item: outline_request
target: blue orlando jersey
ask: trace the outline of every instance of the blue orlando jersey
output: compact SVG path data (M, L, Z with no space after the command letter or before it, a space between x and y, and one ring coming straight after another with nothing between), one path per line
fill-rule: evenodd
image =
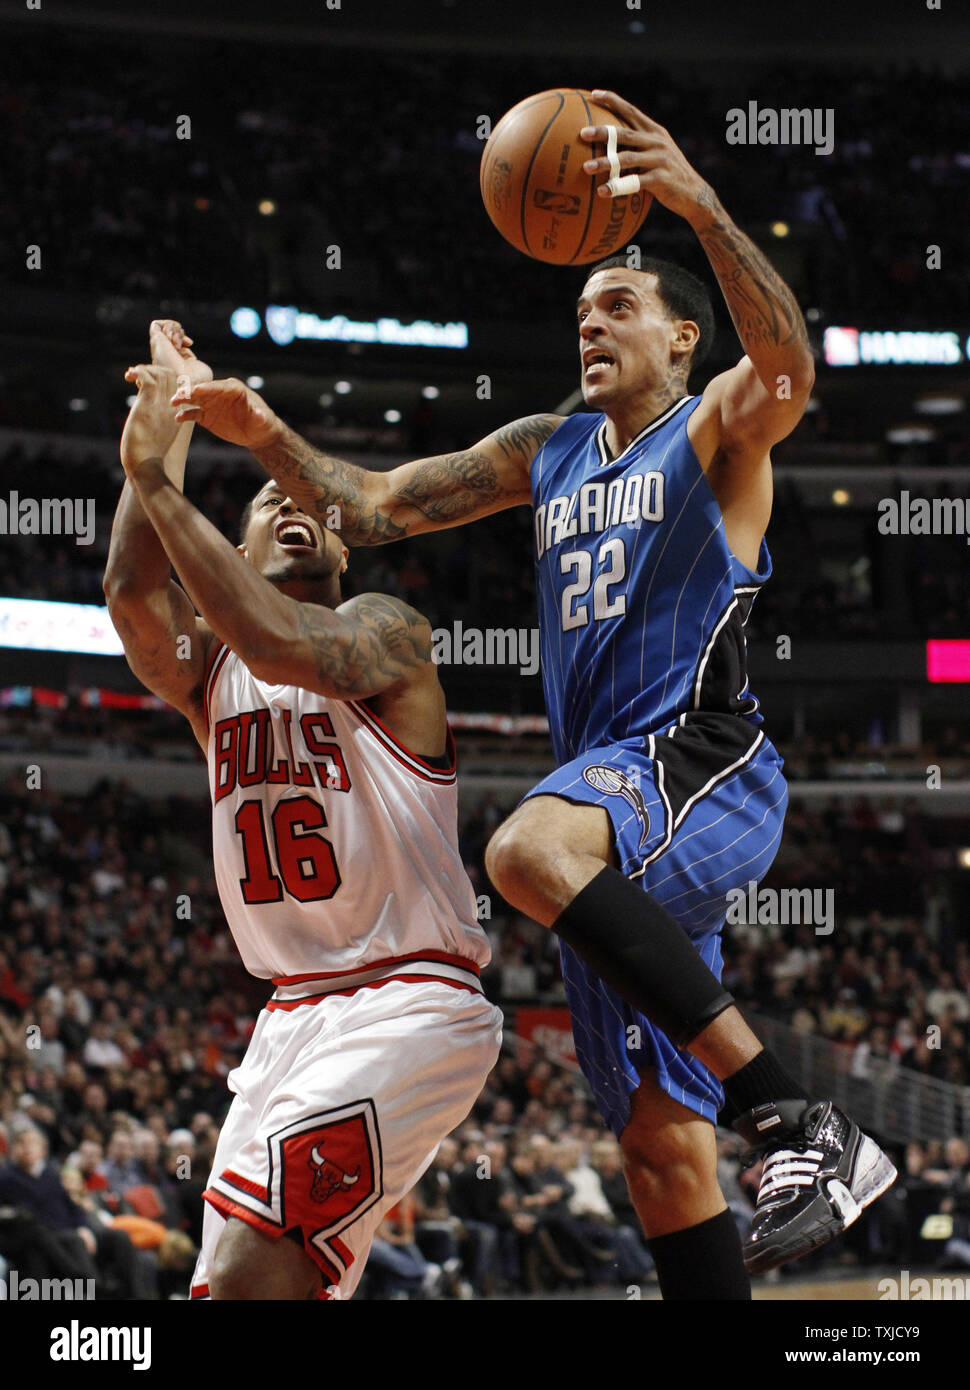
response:
M660 732L691 710L722 711L760 723L757 700L747 692L745 624L758 587L770 576L771 562L763 540L756 573L729 552L720 508L687 435L687 421L702 398L686 396L645 427L616 460L608 458L605 415L582 413L567 418L537 452L531 467L542 674L552 742L560 766L590 748Z

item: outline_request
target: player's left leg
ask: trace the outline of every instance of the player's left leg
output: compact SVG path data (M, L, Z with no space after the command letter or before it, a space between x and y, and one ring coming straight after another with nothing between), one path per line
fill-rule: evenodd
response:
M814 1249L850 1224L896 1177L891 1162L854 1122L827 1101L812 1101L746 1026L719 981L719 928L724 921L728 893L760 879L772 861L781 833L786 795L779 756L762 735L733 716L699 713L685 717L663 735L592 750L547 777L494 836L486 863L494 883L512 904L555 930L563 942L563 968L580 1059L605 1119L618 1131L628 1121L629 1095L649 1067L664 1089L713 1121L726 1096L737 1131L765 1156L765 1176L744 1256L749 1272L761 1272ZM604 844L617 847L617 861L608 860Z
M616 794L625 811L613 820L615 803L583 783L584 767L575 775L580 759L545 780L496 831L487 849L486 867L493 884L516 909L553 930L618 994L724 1080L750 1067L753 1099L737 1106L739 1113L766 1099L795 1094L790 1081L770 1059L717 978L691 944L680 923L662 902L627 877L630 865L619 866L615 846L617 832L634 841L641 833L659 844L662 831L654 828L656 793L648 809L646 780L636 785L622 770L623 762L644 761L635 750L609 750L619 767L609 769L619 784ZM635 798L640 810L632 816L626 806ZM766 1078L753 1073L768 1069Z
M270 1238L238 1218L232 1217L226 1223L219 1240L209 1280L210 1297L215 1300L304 1300L317 1298L323 1286L321 1272L302 1247L293 1240Z
M496 831L486 851L486 869L497 890L519 911L555 931L612 989L722 1078L731 1076L763 1054L762 1046L715 975L692 946L684 930L683 913L670 911L662 900L631 879L631 860L649 862L665 852L674 830L669 791L653 784L653 763L640 743L591 750L545 779ZM671 760L693 731L681 732L681 743L656 739L666 761ZM757 1100L795 1093L777 1089L778 1076L770 1077L772 1084ZM616 844L622 837L627 853L617 856ZM778 775L779 795L784 798L784 783ZM727 766L735 752L723 756Z
M740 1237L718 1182L714 1125L658 1088L648 1072L631 1098L630 1118L620 1137L626 1181L657 1269L661 1293L666 1301L750 1300L750 1283L745 1270Z

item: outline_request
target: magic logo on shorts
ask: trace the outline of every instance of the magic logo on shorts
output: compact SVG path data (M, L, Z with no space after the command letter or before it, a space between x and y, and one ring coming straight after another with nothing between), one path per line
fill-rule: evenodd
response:
M584 769L583 778L594 789L610 796L620 796L629 804L640 821L642 826L638 850L645 846L649 833L649 813L638 783L624 773L609 765L603 764L589 765Z

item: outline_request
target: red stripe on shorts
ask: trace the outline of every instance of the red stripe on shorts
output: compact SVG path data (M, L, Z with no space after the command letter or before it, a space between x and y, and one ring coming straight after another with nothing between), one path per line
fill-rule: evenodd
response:
M223 1180L255 1197L265 1203L268 1195L266 1187L235 1173L233 1170L225 1169L221 1175Z
M429 982L439 982L467 992L479 994L481 990L474 986L446 977L409 973L398 975L391 975L343 990L334 990L293 1000L285 1001L270 999L265 1006L268 1011L278 1010L291 1011L300 1006L318 1003L326 999L349 996L362 990L377 988L392 981Z
M330 1238L329 1244L348 1269L354 1262L354 1256L345 1243L340 1240L336 1235Z
M291 985L311 981L350 977L377 969L399 965L414 960L447 964L462 968L478 976L481 968L471 959L441 951L430 949L401 956L378 959L355 969L301 974L291 976L273 977L272 982L275 986Z
M206 1189L202 1196L225 1218L235 1217L244 1221L252 1227L277 1240L284 1235L283 1228L266 1220L241 1203L230 1200L216 1190ZM326 1286L338 1286L342 1277L340 1271L311 1243L304 1241L304 1249L320 1270Z

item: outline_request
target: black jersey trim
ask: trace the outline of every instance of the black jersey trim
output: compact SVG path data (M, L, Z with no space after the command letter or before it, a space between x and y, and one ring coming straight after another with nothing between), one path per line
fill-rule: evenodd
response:
M638 869L628 876L632 879L641 876L647 867L668 849L675 833L693 808L733 774L752 760L765 740L764 732L760 729L739 757L713 772L698 789L688 794L683 784L685 771L693 750L675 744L674 735L689 728L696 734L696 726L677 723L660 741L656 735L649 735L646 740L648 756L653 764L655 786L664 811L664 832L658 845L642 860ZM735 716L713 716L737 721L737 732L742 733L752 727ZM669 775L665 765L669 761Z
M429 758L413 753L402 744L364 701L360 700L345 702L346 706L392 755L396 760L425 781L443 785L456 783L457 752L453 732L450 725L446 723L446 753ZM443 756L442 766L437 765Z
M642 429L621 452L616 458L610 457L606 445L605 435L607 422L605 419L594 435L594 441L599 457L599 467L618 462L624 458L632 448L658 429L682 409L685 404L694 399L694 395L686 395L674 403Z
M704 676L707 670L708 664L722 632L730 620L732 615L738 607L739 601L736 593L726 606L715 625L706 643L696 668L692 692L692 707L695 711L701 709L701 702Z
M217 679L230 653L230 649L225 644L219 643L210 660L210 664L203 685L203 699L204 715L207 734L211 732L212 716L212 700Z

